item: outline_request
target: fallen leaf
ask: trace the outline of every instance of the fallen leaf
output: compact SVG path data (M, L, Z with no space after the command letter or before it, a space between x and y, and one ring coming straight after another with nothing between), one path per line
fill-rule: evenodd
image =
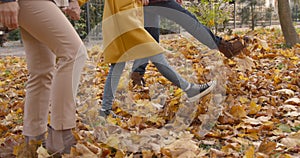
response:
M292 132L291 129L291 127L289 125L285 124L280 124L278 128L280 130L283 132L288 132L288 133Z
M254 118L246 117L248 118L242 120L246 123L248 123L252 125L258 125L263 123L259 120Z
M289 89L282 89L275 91L275 94L287 95L291 97L295 95L294 91Z
M243 106L238 105L234 105L234 107L233 105L230 111L230 114L234 116L236 118L243 118L247 116L245 109L245 107Z
M295 105L300 106L300 98L293 97L295 98L291 98L285 101L284 103L287 104Z
M275 142L273 142L265 140L264 141L263 140L258 148L258 152L265 153L263 154L270 155L276 148L277 143Z
M46 149L42 146L40 146L37 150L38 158L49 158L50 156L47 151L47 149Z
M291 134L287 137L286 138L282 138L280 142L288 147L294 147L298 145L300 145L300 131L296 132L298 133Z
M252 114L257 114L261 109L261 105L256 104L254 101L251 101L248 110L249 108L249 114L254 115Z
M243 158L255 158L255 150L254 146L249 146L247 150L246 149L245 154Z

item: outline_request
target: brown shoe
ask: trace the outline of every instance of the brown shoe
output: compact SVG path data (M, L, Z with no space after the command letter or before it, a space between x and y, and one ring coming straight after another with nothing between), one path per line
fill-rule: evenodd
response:
M56 157L61 155L64 154L69 154L72 146L73 146L76 144L76 140L72 133L71 129L63 130L54 130L52 127L48 126L48 134L46 142L46 149L47 149L49 153L54 154Z
M144 86L145 85L145 81L143 77L144 77L144 75L139 73L140 72L132 72L131 77L131 78L133 82L132 82L134 87L136 85L140 86Z
M47 133L43 133L43 134L36 136L25 136L25 143L27 144L31 144L29 143L34 142L41 143L43 145L45 145L45 134Z
M42 144L44 147L45 141L45 133L42 134L38 136L25 136L25 141L24 143L19 145L18 148L20 150L15 150L17 151L16 156L16 158L38 158L38 155L36 151L37 151L38 147Z
M220 52L224 54L227 58L232 58L232 57L237 55L240 54L245 47L245 46L238 38L234 38L230 40L222 40L218 46Z

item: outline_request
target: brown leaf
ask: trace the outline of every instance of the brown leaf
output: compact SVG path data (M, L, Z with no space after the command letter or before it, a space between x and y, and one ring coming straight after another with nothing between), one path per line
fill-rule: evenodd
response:
M95 154L90 150L83 144L77 143L74 148L75 149L72 149L70 154L67 154L63 157L69 158L76 157L80 155L81 157L92 158L97 157L97 155Z
M211 157L225 157L226 153L222 151L212 148L210 149L211 153Z
M281 139L281 143L287 146L288 147L294 147L298 145L299 147L300 143L300 131L297 132L297 133L289 135L288 137Z
M261 143L258 149L258 152L260 152L268 155L272 153L276 148L277 143L275 142L273 142L265 140L262 142Z
M285 101L284 103L287 104L295 105L300 106L300 98L293 97L295 98L291 98Z
M223 124L233 124L235 121L234 117L230 114L226 112L224 112L224 114L219 117L218 121Z
M143 150L142 152L143 158L152 158L153 156L154 155L152 151L148 150Z

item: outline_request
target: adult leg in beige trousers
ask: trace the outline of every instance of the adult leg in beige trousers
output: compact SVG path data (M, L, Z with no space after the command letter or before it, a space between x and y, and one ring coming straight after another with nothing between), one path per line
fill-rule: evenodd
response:
M87 57L86 50L80 38L68 20L58 7L52 2L48 0L19 0L20 9L19 16L19 22L22 38L24 43L29 74L28 83L27 82L24 116L24 125L23 134L29 138L36 138L44 134L47 130L49 107L51 107L50 123L51 127L47 133L49 138L49 132L56 136L64 137L65 133L76 126L75 103L76 94L81 72ZM49 144L56 143L56 150L65 150L63 145L65 140L56 140L49 140ZM57 131L62 131L59 133L54 133ZM58 141L62 141L60 144Z

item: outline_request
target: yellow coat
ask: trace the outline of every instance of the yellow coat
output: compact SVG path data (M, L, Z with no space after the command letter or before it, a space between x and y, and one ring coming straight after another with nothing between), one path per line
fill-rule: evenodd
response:
M163 48L159 46L159 45L152 37L144 28L143 13L143 7L140 0L105 0L104 12L103 17L102 25L103 39L104 61L107 63L114 63L123 62L135 59L143 58L155 55L164 52Z

